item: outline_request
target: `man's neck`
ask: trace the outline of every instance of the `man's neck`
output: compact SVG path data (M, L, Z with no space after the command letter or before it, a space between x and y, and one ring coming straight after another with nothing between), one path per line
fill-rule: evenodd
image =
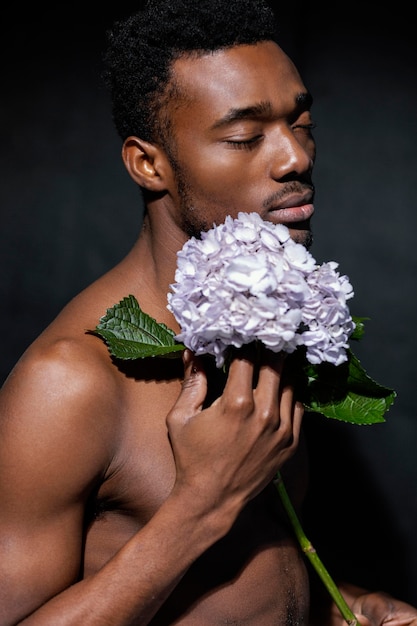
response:
M122 263L124 275L128 277L131 292L137 297L142 310L161 322L172 328L176 333L179 329L174 318L167 308L167 295L170 289L170 285L175 281L175 272L177 265L177 253L181 248L186 239L184 234L168 225L164 229L155 224L145 215L143 225L137 241L129 254Z

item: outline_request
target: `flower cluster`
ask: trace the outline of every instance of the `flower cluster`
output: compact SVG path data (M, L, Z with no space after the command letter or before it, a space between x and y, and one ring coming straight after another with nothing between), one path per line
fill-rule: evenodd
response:
M306 358L312 365L325 361L338 365L347 359L348 339L355 327L346 302L353 296L353 290L348 278L337 273L338 263L331 262L318 265L311 254L304 246L293 241L286 226L263 221L257 213L239 213L236 220L228 216L225 222L201 234L201 239L190 238L178 253L175 281L168 296L168 309L173 313L182 330L175 338L197 354L213 354L218 367L222 367L228 346L240 347L257 339L274 352L284 351L290 353L300 346L306 346Z

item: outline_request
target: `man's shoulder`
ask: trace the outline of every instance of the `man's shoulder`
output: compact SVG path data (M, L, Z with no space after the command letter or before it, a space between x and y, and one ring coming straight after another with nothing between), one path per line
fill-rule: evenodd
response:
M83 429L83 425L91 422L97 414L110 425L110 420L116 420L117 416L113 410L119 400L121 383L104 344L96 337L83 332L78 336L74 334L58 334L48 328L24 353L3 385L0 396L0 413L29 422L43 418L45 424L58 419L69 427Z
M11 374L11 378L16 377L23 377L28 380L35 381L38 386L44 383L62 385L66 388L70 387L73 391L75 386L86 388L97 378L105 377L110 378L111 368L109 368L106 350L99 339L87 331L78 333L68 332L61 332L48 329L24 352Z
M53 494L58 502L68 502L68 498L78 498L110 465L117 456L121 413L113 396L117 390L111 368L106 366L105 359L99 348L91 347L90 343L71 335L55 337L46 333L32 344L18 362L1 389L0 396L0 425L2 436L0 443L0 452L8 481L17 481L26 486L33 485L38 490L41 483L45 499Z

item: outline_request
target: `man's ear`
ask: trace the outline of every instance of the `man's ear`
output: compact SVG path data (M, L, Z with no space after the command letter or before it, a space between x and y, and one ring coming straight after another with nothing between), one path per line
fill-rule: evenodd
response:
M138 185L151 191L160 192L166 190L167 181L165 177L170 167L165 153L156 145L145 141L135 136L130 136L124 141L122 149L122 156L125 166L131 177Z

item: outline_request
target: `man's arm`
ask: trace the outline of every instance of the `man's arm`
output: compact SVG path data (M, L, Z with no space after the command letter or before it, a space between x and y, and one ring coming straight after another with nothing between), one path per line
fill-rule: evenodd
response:
M100 624L125 625L136 623L147 624L195 559L228 531L245 504L262 490L297 447L303 411L301 405L295 404L291 388L281 388L282 358L270 355L260 368L257 388L253 391L254 366L249 355L233 360L223 395L209 409L201 410L207 388L205 373L188 353L183 390L166 421L177 468L177 477L172 493L146 526L131 538L119 552L95 575L77 582L82 559L84 508L88 495L108 462L108 441L112 439L112 423L104 421L95 437L90 428L98 428L92 415L107 414L112 388L111 381L91 373L98 368L87 362L80 377L77 365L89 358L74 359L73 372L59 359L48 358L42 363L23 360L4 387L1 402L2 436L0 443L0 623L5 626L22 622L26 624Z

